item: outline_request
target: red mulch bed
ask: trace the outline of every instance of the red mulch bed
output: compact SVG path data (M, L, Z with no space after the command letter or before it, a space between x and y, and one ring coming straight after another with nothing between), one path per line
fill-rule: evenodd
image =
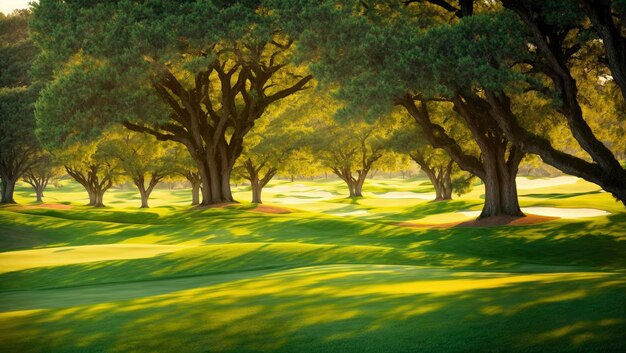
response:
M557 219L559 217L553 217L534 215L530 214L525 217L497 216L486 218L487 219L474 220L462 222L456 222L437 224L418 224L407 222L396 223L397 226L411 227L416 228L441 228L464 227L487 227L508 225L513 226L519 226L543 223Z
M266 213L276 214L280 214L291 213L291 210L285 208L274 206L262 205L264 204L258 204L256 208L249 210L252 211Z

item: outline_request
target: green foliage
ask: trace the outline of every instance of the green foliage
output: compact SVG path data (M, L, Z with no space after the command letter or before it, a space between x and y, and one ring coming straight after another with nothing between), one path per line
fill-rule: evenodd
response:
M142 125L161 124L171 118L172 111L168 109L153 87L154 80L160 77L165 70L172 72L185 89L194 84L194 76L210 69L218 61L225 64L231 59L236 70L238 64L258 64L261 44L276 40L277 27L272 17L260 7L257 1L230 2L197 1L189 2L161 0L147 1L100 1L92 3L66 2L43 0L34 6L33 37L42 51L37 64L39 76L52 77L52 81L46 88L36 105L40 136L49 144L57 145L96 137L109 123L129 121ZM209 89L212 97L219 96L219 84L211 83ZM250 95L269 94L273 90L258 92L263 87L251 87ZM271 60L284 60L279 54ZM210 79L219 82L214 72ZM57 21L59 17L65 18L63 22Z
M99 145L100 153L111 156L117 160L117 164L132 181L147 179L151 175L156 175L162 177L173 172L175 166L168 163L166 156L166 149L168 146L163 143L159 143L153 136L127 131L120 127L106 134L106 139Z
M394 8L386 12L383 20L377 20L354 9L360 5L358 1L350 2L352 6L340 1L327 1L321 2L303 0L296 4L277 5L292 30L299 35L301 51L315 53L302 58L313 61L312 70L322 82L339 84L338 96L348 102L347 115L367 114L371 119L388 111L398 98L407 93L419 94L425 97L450 96L459 90L477 88L498 89L521 77L509 67L517 60L522 60L526 54L526 35L516 17L505 11L483 14L464 18L456 24L437 24L424 29L407 9Z

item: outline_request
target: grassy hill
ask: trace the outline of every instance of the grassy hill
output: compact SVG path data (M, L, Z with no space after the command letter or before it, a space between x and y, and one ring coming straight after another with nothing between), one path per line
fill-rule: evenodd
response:
M451 202L429 203L433 189L424 179L371 180L365 187L365 199L348 199L345 187L336 180L272 182L264 193L265 205L258 207L246 202L251 196L246 186L234 189L240 204L191 210L189 190L155 190L150 209L139 209L139 196L133 189L114 189L105 196L106 209L85 208L86 194L75 183L47 191L44 205L35 205L31 191L21 184L16 196L21 205L0 207L0 351L14 352L410 352L624 352L626 346L626 211L608 195L582 180L557 179L542 180L520 179L520 202L525 209L540 212L574 208L566 218L543 218L535 224L487 226L464 224L472 218L464 213L481 209L482 187ZM609 214L589 217L595 209Z

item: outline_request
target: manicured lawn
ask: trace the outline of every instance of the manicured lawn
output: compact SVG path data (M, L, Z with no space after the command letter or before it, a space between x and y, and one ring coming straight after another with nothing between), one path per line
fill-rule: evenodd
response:
M140 210L138 194L133 189L114 189L105 196L106 209L85 208L86 194L74 183L46 192L45 205L34 205L31 191L21 184L16 199L22 205L0 207L0 351L15 352L547 352L626 352L626 211L594 185L574 180L524 180L519 195L523 207L587 208L608 211L609 215L568 219L555 219L531 225L481 227L451 226L470 219L459 211L481 210L482 187L451 202L429 203L432 187L423 179L370 180L363 200L346 199L347 189L333 179L297 182L273 181L264 193L265 207L249 205L249 187L236 187L235 196L242 204L206 209L189 209L189 190L155 190L150 209Z

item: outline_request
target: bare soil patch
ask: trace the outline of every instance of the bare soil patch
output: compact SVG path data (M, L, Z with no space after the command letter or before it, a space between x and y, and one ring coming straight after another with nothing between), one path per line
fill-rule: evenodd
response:
M276 206L271 206L260 204L255 208L250 210L250 211L275 214L280 214L291 213L292 211L288 209Z
M513 226L522 226L542 223L558 219L558 217L539 216L537 215L529 214L525 217L497 216L484 219L467 221L462 221L446 223L432 224L422 224L407 222L396 223L397 226L420 228L441 228L464 227L488 227L508 225Z

